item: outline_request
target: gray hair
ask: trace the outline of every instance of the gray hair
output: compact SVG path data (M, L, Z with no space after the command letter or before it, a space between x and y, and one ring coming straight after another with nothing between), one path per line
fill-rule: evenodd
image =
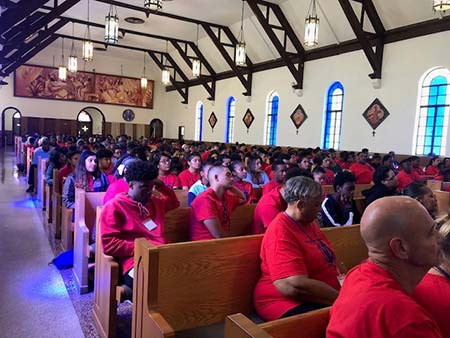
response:
M285 184L284 189L284 198L287 203L290 204L299 200L303 200L306 201L317 197L322 195L322 189L321 185L310 178L301 176L297 176L289 179Z

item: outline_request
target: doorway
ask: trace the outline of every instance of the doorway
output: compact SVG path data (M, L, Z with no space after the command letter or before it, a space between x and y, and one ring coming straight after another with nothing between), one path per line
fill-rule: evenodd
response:
M164 138L163 137L163 122L159 119L153 119L150 123L150 139L155 140Z
M98 135L103 136L104 134L105 118L102 112L98 108L94 107L84 107L79 113L77 117L77 130L78 136L94 136Z
M1 122L2 120L2 125L0 143L0 147L4 147L7 145L13 145L15 136L21 136L21 122L22 114L17 108L13 107L7 107L2 111Z

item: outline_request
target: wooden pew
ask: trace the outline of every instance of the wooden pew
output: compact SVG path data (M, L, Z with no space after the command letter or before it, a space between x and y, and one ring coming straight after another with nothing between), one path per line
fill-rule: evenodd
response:
M180 207L188 207L188 191L186 190L174 190L175 194L180 202Z
M61 194L62 190L59 179L59 170L54 168L53 173L53 185L52 189L50 205L51 211L52 222L55 226L55 238L61 238L61 222L62 202L62 198Z
M27 178L30 174L31 168L32 157L33 159L34 148L30 147L27 147L26 158L26 168ZM36 179L36 176L35 177Z
M261 324L256 324L244 315L240 313L228 316L225 323L225 338L310 338L325 338L326 334L326 330L329 320L330 307L321 309L302 314L276 320Z
M251 203L253 203L257 204L260 199L262 196L262 188L252 188L251 197Z
M41 207L44 212L45 210L45 184L46 186L45 176L48 160L49 159L43 159L40 157L38 158L37 179L37 197L41 204Z
M427 187L428 187L432 190L442 190L442 188L443 182L438 180L434 180L430 179L431 180L427 180L426 183Z
M148 337L174 337L179 332L213 324L222 323L227 315L238 311L246 315L251 314L253 307L252 297L254 288L260 276L260 264L259 255L263 234L214 240L169 244L157 247L142 239L136 240L135 249L135 274L133 294L133 338ZM359 235L359 225L324 229L324 233L331 242L337 256L337 262L343 262L349 269L367 257L367 250ZM193 337L198 337L198 333L192 334Z
M433 190L434 194L437 200L438 210L438 215L442 215L449 212L450 208L450 192L448 192L440 190Z
M88 262L90 255L90 248L89 244L90 240L89 235L94 233L96 221L96 209L103 204L103 198L106 192L86 192L82 189L77 188L75 194L75 202L74 245L74 263L73 270L74 276L79 288L80 294L88 293Z

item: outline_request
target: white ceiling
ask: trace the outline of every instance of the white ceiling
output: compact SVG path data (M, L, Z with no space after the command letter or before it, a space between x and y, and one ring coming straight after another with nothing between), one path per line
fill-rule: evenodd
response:
M169 13L215 23L230 27L237 38L239 32L242 0L174 0L172 1L163 1L163 11ZM121 28L177 38L192 41L196 40L196 25L191 23L176 20L161 16L151 15L148 19L143 12L133 11L119 7L118 12ZM439 16L432 11L432 0L373 0L373 1L386 30L432 19ZM319 15L321 22L318 48L356 38L337 0L319 0ZM248 6L245 3L245 18L244 26L249 58L255 63L271 60L280 57ZM311 0L279 0L270 2L279 4L301 42L304 33L304 22ZM217 73L230 69L216 48L200 28L200 38L199 47ZM124 39L119 40L119 44L164 51L165 47L165 41L127 34ZM109 5L94 0L90 0L90 21L103 24L105 16L109 9ZM130 62L142 59L142 54L125 50L120 48L108 48L107 52L98 53L98 57L116 56L121 58L125 52ZM63 15L68 17L87 20L87 6L88 0L83 0ZM169 52L186 73L190 73L185 63L171 46ZM145 19L144 25L135 25L127 23L123 19L129 16ZM96 40L103 40L103 28L91 28L92 38ZM75 36L84 37L85 26L75 24ZM68 24L58 32L69 35L72 35L72 25ZM126 3L143 7L143 0L130 0ZM356 10L360 4L354 1L350 1ZM56 41L53 45L60 46L60 42ZM50 6L54 1L49 1Z

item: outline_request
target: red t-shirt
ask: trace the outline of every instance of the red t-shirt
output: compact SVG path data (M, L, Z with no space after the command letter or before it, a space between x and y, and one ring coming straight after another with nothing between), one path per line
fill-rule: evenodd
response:
M352 172L356 179L356 184L369 184L372 182L374 169L370 164L366 163L362 163L356 162L351 165L349 169Z
M273 181L270 181L263 186L262 194L264 195L268 193L272 190L276 188L281 187L283 184L278 183L272 180Z
M208 188L208 189L196 197L191 205L190 222L190 228L191 240L202 240L215 239L203 222L204 220L218 218L220 222L222 230L226 233L229 232L230 218L232 211L239 205L240 201L239 197L228 191L225 192L223 199L219 199L215 192L212 188Z
M290 299L282 295L274 286L273 281L297 275L305 275L309 278L322 281L339 291L335 254L326 238L315 223L305 225L295 222L283 212L278 214L267 229L262 242L260 258L261 258L261 276L254 291L254 302L257 313L265 320L275 320L291 309L302 304L302 302Z
M433 176L437 176L441 173L439 173L439 169L436 167L430 165L426 168L425 175Z
M287 204L281 196L280 193L280 188L272 190L268 193L261 197L255 209L254 213L253 230L253 234L259 234L264 233L269 225L272 221L277 215L279 213L286 210Z
M129 190L129 185L125 180L124 178L120 178L108 186L108 187L104 196L103 200L103 204L106 204L108 201L112 199L117 195L121 193L127 193Z
M250 203L251 201L252 189L253 191L252 185L250 182L244 181L240 181L242 182L233 182L233 185L241 191L243 192L246 197L246 203Z
M442 336L437 325L434 320L430 318L426 311L415 302L412 297L404 292L397 281L385 270L372 262L368 261L353 268L347 275L340 293L331 310L329 324L327 328L326 338L358 337L383 338L437 338Z
M404 171L400 171L398 175L397 174L398 188L397 186L398 191L402 192L407 186L415 180L416 177L417 176L412 173L409 174Z
M412 166L411 171L416 174L420 177L424 175L425 175L425 174L422 168L418 167L417 168L413 167Z
M431 316L436 322L440 328L443 337L450 337L450 316L449 318L450 310L450 280L443 276L427 273L414 291L413 297Z
M325 177L322 184L325 185L333 185L334 181L335 173L331 170L327 168L323 168L325 169Z
M181 183L182 188L183 187L187 186L189 188L196 182L200 179L200 173L191 173L188 168L179 174L179 178Z
M168 187L172 189L179 188L183 187L182 186L179 177L173 174L169 174L165 176L158 176L158 180L159 179Z

